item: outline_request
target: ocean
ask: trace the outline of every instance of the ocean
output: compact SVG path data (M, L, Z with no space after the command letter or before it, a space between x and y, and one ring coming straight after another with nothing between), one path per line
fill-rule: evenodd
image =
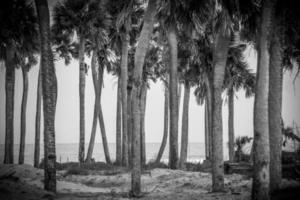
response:
M73 162L71 161L78 162L78 144L73 144L67 143L69 144L56 144L56 148L57 162L63 163L64 162ZM188 162L201 162L205 157L205 148L204 143L189 143L188 148ZM146 158L148 162L155 159L159 150L161 143L146 143ZM25 163L33 165L34 153L34 144L25 144ZM95 143L93 157L97 161L105 161L105 157L104 155L102 143ZM116 148L116 143L109 143L109 149L110 155L112 160L115 160L116 152L115 154ZM19 146L18 144L14 144L14 163L18 163ZM168 150L169 148L167 143L162 159L162 162L168 162ZM4 157L4 144L0 144L0 161L2 164ZM227 145L224 145L224 159L228 159L228 150ZM43 159L43 145L41 145L40 158ZM88 149L88 144L86 144L85 148ZM180 154L180 151L177 153Z

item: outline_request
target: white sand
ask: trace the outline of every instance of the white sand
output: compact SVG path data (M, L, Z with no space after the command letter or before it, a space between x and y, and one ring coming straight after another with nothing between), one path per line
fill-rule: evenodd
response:
M148 173L142 175L142 191L146 194L142 199L168 199L172 200L183 199L244 199L242 200L250 199L251 181L246 179L241 175L234 174L225 176L225 184L226 192L222 193L211 193L211 176L209 173L193 172L188 172L179 170L159 169L155 169ZM84 176L76 175L69 175L65 177L61 175L65 172L59 171L57 173L57 199L127 199L126 194L130 189L130 173L125 173L107 176L103 175L88 175ZM14 172L13 176L19 178L19 181L38 188L43 188L43 170L36 169L29 165L0 165L0 176ZM286 180L282 182L286 185L292 182Z

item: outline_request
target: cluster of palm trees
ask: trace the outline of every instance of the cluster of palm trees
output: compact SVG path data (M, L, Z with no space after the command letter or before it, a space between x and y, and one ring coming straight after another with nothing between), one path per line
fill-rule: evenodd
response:
M23 89L20 152L19 159L21 165L24 161L25 135L26 126L25 119L28 84L28 72L31 66L36 64L37 55L40 55L40 70L38 82L34 166L38 166L39 161L41 100L43 100L44 132L45 189L56 191L55 163L56 159L55 146L55 111L57 95L57 85L54 64L54 60L62 58L67 65L72 58L79 60L80 137L79 142L78 159L80 163L91 162L98 119L99 121L106 162L111 163L101 105L100 101L103 84L103 73L105 69L118 77L118 90L116 130L116 164L132 168L132 182L131 195L141 196L141 169L146 164L145 141L145 109L149 80L162 80L165 85L164 132L161 146L155 162L160 162L169 135L169 165L171 169L184 168L187 160L188 132L188 113L190 88L195 87L195 96L200 105L205 103L205 128L206 158L212 162L212 190L216 192L224 190L222 99L222 93L226 91L229 107L229 160L234 161L234 100L235 92L242 88L246 90L246 96L255 95L254 117L253 167L254 165L252 199L269 199L269 194L279 188L281 177L281 148L282 138L281 115L282 81L283 67L291 68L294 61L299 62L299 13L295 2L276 0L247 0L243 1L229 0L160 0L113 0L67 0L59 2L53 8L53 24L50 28L50 18L47 0L35 0L36 15L33 2L22 0L1 1L0 19L7 18L0 21L0 55L6 66L6 126L4 163L13 163L13 151L14 137L13 122L15 69L20 66L23 73ZM85 78L89 65L84 61L87 55L92 57L90 66L94 83L95 97L93 124L87 155L85 151ZM253 45L258 54L257 63L257 77L249 68L243 57L243 52L249 44ZM182 83L184 88L181 150L178 154L178 134L179 104Z

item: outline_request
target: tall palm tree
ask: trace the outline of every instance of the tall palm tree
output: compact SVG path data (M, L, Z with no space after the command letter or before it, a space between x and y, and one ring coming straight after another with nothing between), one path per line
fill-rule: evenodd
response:
M157 163L159 163L161 159L164 152L165 147L166 147L169 129L169 95L169 76L168 67L169 59L168 48L164 47L163 50L162 57L162 61L164 66L165 72L163 71L164 76L162 76L162 80L164 87L164 120L163 135L161 144L155 161Z
M94 23L98 16L98 6L95 6L96 3L92 5L93 0L68 0L61 3L57 3L54 8L53 20L54 22L52 29L57 38L63 36L71 38L72 39L75 33L79 42L79 53L78 51L79 59L79 104L80 118L79 122L80 126L79 143L79 151L78 156L79 162L84 162L85 150L85 77L86 73L85 62L86 41L90 34L90 25ZM62 42L58 40L59 41L55 43Z
M119 77L118 82L117 96L117 100L116 123L116 163L117 165L121 165L122 161L122 101L121 84L121 80Z
M164 121L163 136L160 148L156 158L156 163L159 163L161 159L164 152L165 147L167 143L168 134L169 130L169 91L168 86L169 82L168 81L168 77L165 84L164 82Z
M189 37L184 31L185 30L180 30L179 34L179 65L182 67L179 67L179 78L184 84L184 89L183 108L182 115L181 146L179 164L179 168L184 169L187 161L188 140L189 130L189 113L190 91L191 88L198 80L200 73L197 61L196 56L192 56L193 51L191 47L195 41Z
M37 63L36 59L32 54L21 61L21 66L23 78L23 92L21 108L21 132L20 139L19 158L19 164L24 164L25 143L26 129L26 110L27 106L28 88L28 73L31 67ZM35 44L37 44L36 47L37 48L38 43ZM37 33L36 36L38 35Z
M99 119L103 146L105 155L106 162L111 163L107 141L106 136L105 126L103 116L101 104L101 94L103 79L104 68L106 67L109 70L115 63L115 55L108 46L109 40L107 31L110 27L110 17L105 11L105 7L99 7L99 14L97 15L98 19L93 23L90 24L90 34L86 41L86 48L88 53L92 49L92 58L91 62L92 74L93 81L95 93L95 100L93 121L91 135L87 154L86 158L86 162L90 162L91 160L95 141L95 137L97 125L97 119ZM98 5L97 4L94 6L99 6L102 4Z
M41 55L42 77L43 97L44 107L43 105L44 117L44 154L45 162L44 166L45 176L44 185L45 189L56 193L56 168L55 164L56 162L55 139L55 112L57 97L57 82L56 78L52 52L51 48L50 39L51 38L50 31L50 18L48 4L47 0L35 0L38 15L39 23L40 34L41 44Z
M1 28L0 35L0 59L5 61L6 69L6 79L5 83L6 101L5 147L4 159L4 163L13 163L14 155L13 148L14 150L14 127L13 123L14 119L14 97L15 75L15 68L21 65L27 54L28 56L34 46L36 49L37 29L36 18L33 7L24 0L19 1L5 1L1 2L0 7L0 15L1 19L7 18L7 20L1 20L0 24Z
M166 71L165 67L162 63L162 59L161 59L163 52L163 47L160 43L160 36L157 36L157 26L155 29L149 45L148 50L146 54L145 61L143 69L141 95L140 107L141 119L141 126L140 124L141 132L141 158L142 166L146 166L146 142L145 123L146 109L147 95L147 91L150 86L150 81L156 82L158 78L162 79L163 81L165 74L166 76Z
M40 124L41 118L41 109L42 101L41 103L42 97L42 82L41 67L41 63L40 66L38 77L37 90L36 110L35 125L35 135L34 154L34 167L37 168L39 167L40 155L40 136L41 122Z
M257 72L256 87L255 91L254 112L254 130L253 153L253 161L254 167L253 172L252 199L269 199L269 166L270 158L269 137L268 104L269 80L269 44L270 40L269 36L271 33L271 23L273 20L273 12L276 1L264 0L262 3L262 9L261 18L259 26L258 39L258 49Z
M132 90L132 98L133 130L132 163L132 174L131 191L133 196L139 196L141 193L141 159L140 136L140 106L139 106L141 90L142 82L143 67L148 46L151 36L153 29L154 23L154 19L156 12L156 0L149 0L148 4L147 9L144 16L144 22L142 30L140 36L138 40L138 44L137 48L135 52L134 61L134 71L133 78L134 82Z
M141 90L140 110L140 114L141 114L140 120L141 124L140 124L141 148L141 162L142 166L145 166L146 164L146 141L145 124L145 120L147 96L147 92L148 88L147 87L147 83L145 82L143 82Z
M94 147L97 123L98 116L99 114L100 98L100 94L102 86L102 82L100 81L103 79L98 78L103 75L101 74L99 69L97 73L96 65L98 68L101 66L98 65L97 56L97 52L94 51L92 54L91 66L93 83L94 84L95 96L94 114L93 118L91 135L89 145L85 162L91 162L93 149Z
M122 110L122 132L123 136L122 137L123 141L122 146L120 149L120 145L117 145L117 151L119 154L116 159L117 163L122 163L123 166L129 166L128 141L128 116L127 107L128 103L127 94L128 70L128 50L130 42L130 33L132 25L132 20L133 5L133 1L129 0L124 1L113 1L111 5L111 12L115 19L115 25L117 33L120 38L121 48L121 63L120 78L119 76L121 89L122 98L121 96Z
M234 140L235 136L234 131L234 102L235 92L244 87L245 91L246 97L249 97L254 94L255 80L255 74L250 71L248 65L244 60L243 53L245 46L243 45L239 45L229 49L228 57L227 61L223 88L227 90L228 100L228 133L229 161L232 162L234 161L234 156L235 152L234 147Z
M292 61L299 64L299 26L300 28L299 19L299 9L293 1L283 2L285 1L280 1L276 2L274 23L272 27L272 37L270 47L269 91L268 105L269 119L269 129L270 151L270 192L272 193L280 188L282 176L281 156L282 150L282 130L283 126L281 122L282 98L282 89L283 69L291 70L293 67Z

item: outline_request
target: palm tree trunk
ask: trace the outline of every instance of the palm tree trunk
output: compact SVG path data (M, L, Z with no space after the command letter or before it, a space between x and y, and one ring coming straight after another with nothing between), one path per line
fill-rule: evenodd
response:
M165 87L164 98L165 96L164 107L164 123L163 136L161 145L155 162L158 163L159 163L162 157L164 150L166 146L168 134L169 122L169 93L168 86L169 82L168 77L169 77L167 74L167 79Z
M282 125L281 121L282 99L282 79L283 74L282 63L282 49L280 41L280 30L275 30L273 33L273 38L271 42L270 53L269 86L268 110L269 112L269 129L270 151L270 192L272 193L277 190L278 190L281 182L282 176L281 156L282 154Z
M118 78L118 82L117 99L117 105L116 122L116 164L119 165L122 163L122 137L121 139L122 133L122 96L121 89L122 87L121 82L121 78Z
M180 108L181 100L181 96L182 90L181 83L179 81L179 76L178 78L178 117L179 119Z
M141 192L141 156L140 133L140 126L141 122L140 115L140 108L139 104L141 95L142 81L143 68L146 54L153 29L156 10L156 0L149 0L147 9L144 16L144 22L142 30L140 36L138 40L138 45L135 52L135 63L133 78L134 82L132 92L132 102L133 100L132 106L133 126L132 161L132 175L131 188L132 196L140 196Z
M230 39L230 37L224 35L223 31L219 31L216 35L215 39L216 43L214 47L213 60L214 60L213 77L212 107L212 189L214 192L223 191L224 189L224 176L223 155L223 138L222 115L222 96L223 87L222 89L224 79L225 69Z
M100 102L99 107L99 111L98 116L99 122L101 133L102 141L105 157L106 162L107 164L111 164L111 161L109 151L107 139L106 134L105 126L103 117L102 106ZM102 68L100 66L99 69L99 74L98 79L99 79L98 83L100 84L100 97L99 101L101 102L101 94L103 79L103 73L104 73Z
M40 159L40 135L41 117L41 107L42 89L42 81L41 68L41 64L40 66L38 78L37 89L37 94L36 109L35 128L35 137L34 156L34 167L37 168L38 168Z
M235 136L234 129L234 92L232 88L229 92L228 101L228 133L229 157L229 161L232 162L234 161L234 156L235 152L234 147L234 140Z
M207 126L208 136L207 140L208 152L208 160L212 160L212 105L212 89L213 91L212 84L212 79L210 75L211 74L206 74L205 78L205 82L207 89L207 95L206 99L207 107Z
M190 84L186 80L184 87L185 85L184 94L183 106L182 119L182 127L181 146L180 159L179 166L182 170L183 169L185 168L185 164L187 161L187 157L188 139L188 133L189 125L188 127L189 119L189 108L190 90Z
M83 36L79 36L79 89L80 109L80 129L79 148L79 162L82 163L84 162L85 150L85 72L84 54L85 52L85 39Z
M123 166L127 166L129 165L128 154L128 119L127 92L128 72L128 52L129 38L129 34L127 34L122 42L122 48L121 67L121 83L122 103L122 129L123 133L122 138L123 139L122 144L122 164Z
M145 132L145 117L146 109L147 91L147 83L143 82L141 94L140 108L141 118L141 126L140 124L141 132L141 160L142 166L145 166L146 164L146 149Z
M178 106L178 93L177 95L178 89L177 66L178 62L177 57L178 52L177 47L177 38L175 25L173 24L168 28L167 33L168 41L170 49L171 60L170 75L170 127L169 148L169 167L172 169L176 169L178 164Z
M23 81L23 93L21 107L21 132L20 139L19 158L19 164L24 164L24 159L25 145L26 127L26 109L27 105L28 89L28 72L26 68L25 70L25 66L22 66L21 69L22 69Z
M258 46L257 73L255 97L254 106L254 130L253 153L253 172L252 195L253 200L259 199L263 199L267 200L270 199L269 192L269 183L270 185L269 176L270 148L269 145L269 131L268 108L269 77L269 39L271 32L271 25L273 9L275 2L276 1L268 0L263 1L262 14L259 33L258 38Z
M14 161L14 98L15 76L15 67L13 61L14 52L12 48L13 47L7 47L6 56L7 57L6 64L6 80L5 84L6 100L6 117L5 119L6 123L5 136L5 147L4 164L12 164Z
M43 108L44 118L44 157L45 163L44 168L45 174L44 185L45 189L56 193L56 168L55 164L56 162L55 141L55 112L57 96L57 82L56 78L52 52L50 42L50 19L48 5L47 0L35 0L36 5L39 19L40 34L41 42L41 55L42 77L42 82L43 100L44 104Z
M95 94L94 113L93 118L91 135L86 158L86 162L91 162L94 147L96 131L97 127L97 122L99 110L100 98L100 87L101 87L98 82L99 81L97 75L96 67L97 63L97 54L94 50L92 57L91 63L92 75L95 93Z
M209 138L210 140L209 133L210 135L209 130L209 118L208 113L209 115L208 106L208 100L206 96L205 107L205 156L206 160L210 160L210 142Z
M127 119L127 139L128 153L127 151L128 159L128 163L131 168L132 166L132 138L133 130L132 107L132 83L128 83L127 92L127 114L128 112Z

